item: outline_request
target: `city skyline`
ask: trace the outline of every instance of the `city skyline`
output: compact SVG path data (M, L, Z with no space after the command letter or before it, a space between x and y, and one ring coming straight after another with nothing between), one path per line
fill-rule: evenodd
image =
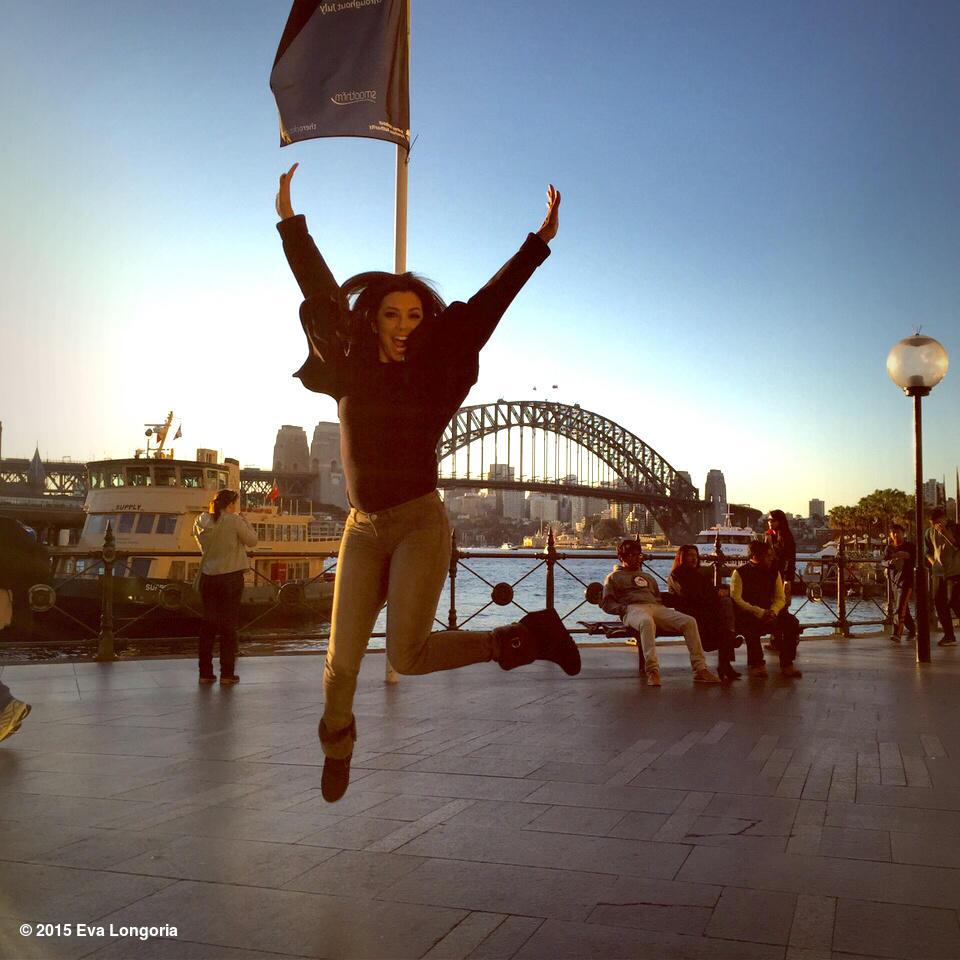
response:
M875 488L912 489L910 407L883 369L888 349L919 326L958 356L960 189L954 171L960 147L960 69L955 54L960 8L947 2L854 4L611 2L594 9L492 1L475 17L439 0L414 0L410 94L415 145L410 166L409 265L436 280L447 299L466 298L488 279L542 217L544 185L554 181L564 194L553 254L523 290L485 350L470 403L545 396L607 416L645 440L675 467L699 478L720 463L734 501L801 514L813 494L832 504L852 503ZM272 205L278 173L300 161L294 195L338 278L392 264L393 150L373 141L319 140L279 150L276 111L266 82L290 0L237 0L227 33L220 12L201 4L187 13L149 5L52 2L11 7L0 42L0 73L11 91L0 111L11 138L0 164L6 183L0 251L3 333L0 355L0 407L6 456L89 459L129 455L142 441L142 424L173 409L183 421L186 449L209 448L266 467L275 424L336 419L333 401L304 391L291 375L306 354L298 319L299 296L280 251ZM925 477L951 478L957 461L960 380L953 371L924 403Z

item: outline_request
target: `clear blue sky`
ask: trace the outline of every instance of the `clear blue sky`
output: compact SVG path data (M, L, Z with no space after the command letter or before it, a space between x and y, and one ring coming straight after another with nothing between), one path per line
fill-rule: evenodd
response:
M955 366L925 405L926 476L951 476L960 457L960 6L953 0L843 2L582 2L413 0L412 128L419 136L411 163L409 265L436 280L448 299L465 298L481 285L540 221L547 181L563 190L560 231L550 259L522 293L486 350L470 402L525 398L555 382L553 398L603 413L639 435L702 487L707 468L722 468L732 500L805 513L809 497L845 504L878 487L912 486L910 404L887 379L884 363L890 345L920 325L950 350ZM184 423L182 456L209 445L248 464L269 464L277 426L336 418L333 401L306 392L289 376L306 353L297 318L298 296L274 230L273 198L278 171L299 159L294 198L338 276L392 265L394 149L372 140L315 140L279 150L276 112L267 81L289 0L39 0L6 4L0 37L2 221L0 236L0 405L5 455L120 456L142 441L142 425L174 409Z

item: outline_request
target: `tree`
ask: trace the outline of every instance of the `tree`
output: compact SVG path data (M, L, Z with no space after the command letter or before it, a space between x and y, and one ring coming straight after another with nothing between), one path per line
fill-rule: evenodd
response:
M598 540L609 540L622 537L624 533L622 525L619 520L612 518L602 518L593 527L593 536Z

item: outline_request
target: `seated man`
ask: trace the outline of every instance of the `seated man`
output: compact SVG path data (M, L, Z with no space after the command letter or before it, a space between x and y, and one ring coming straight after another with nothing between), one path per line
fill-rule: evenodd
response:
M620 562L605 579L600 607L606 612L621 617L623 624L638 632L645 661L647 685L660 687L661 681L655 644L656 626L677 630L682 633L687 646L693 671L693 680L697 683L720 683L720 678L707 668L696 620L692 617L664 606L654 577L642 571L643 555L640 543L629 538L620 542L617 553Z
M775 557L769 544L761 540L752 540L748 546L749 558L747 563L733 571L730 582L731 594L735 607L736 630L745 637L748 657L748 676L752 678L764 678L768 677L760 637L769 632L774 637L783 676L797 678L803 675L794 665L801 630L798 619L787 611L783 581L775 565Z

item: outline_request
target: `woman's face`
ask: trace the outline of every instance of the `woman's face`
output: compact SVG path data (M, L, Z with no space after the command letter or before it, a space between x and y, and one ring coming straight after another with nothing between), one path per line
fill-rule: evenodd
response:
M779 523L776 517L769 517L767 521L769 530L774 532L778 531L779 527Z
M375 331L377 335L380 362L401 362L405 359L407 347L407 337L423 320L423 305L418 295L409 291L398 291L386 295L381 302L377 314Z
M699 564L699 556L697 550L689 549L683 552L682 561L682 565L687 568L696 568Z

